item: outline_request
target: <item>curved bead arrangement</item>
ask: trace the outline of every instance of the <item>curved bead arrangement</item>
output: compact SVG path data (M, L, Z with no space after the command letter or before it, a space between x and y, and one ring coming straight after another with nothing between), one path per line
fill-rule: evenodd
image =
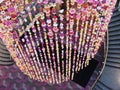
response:
M13 60L18 60L17 57L16 52L14 48L14 44L15 40L14 38L18 39L16 38L18 37L14 37L17 36L13 34L15 34L14 31L14 27L17 23L17 19L16 19L20 11L22 11L24 8L25 3L26 5L28 4L27 0L25 0L26 2L24 3L24 0L3 0L0 4L0 38L1 38L3 42L6 46L12 57L13 58L15 59Z
M79 71L89 65L89 60L94 57L98 50L101 43L104 39L105 33L112 13L112 9L113 9L115 4L115 0L66 0L65 2L61 0L45 0L43 1L39 0L32 3L24 9L19 15L16 20L18 20L18 24L14 25L15 27L12 33L13 37L10 38L13 40L12 45L12 50L14 46L14 48L12 56L14 59L18 67L26 74L32 78L39 81L46 82L54 84L57 83L61 83L66 81L71 80L74 78L74 73Z

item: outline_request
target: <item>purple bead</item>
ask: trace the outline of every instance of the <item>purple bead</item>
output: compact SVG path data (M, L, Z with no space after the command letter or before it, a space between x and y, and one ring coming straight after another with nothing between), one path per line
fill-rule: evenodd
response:
M50 1L54 3L55 1L56 0L52 0Z
M99 2L100 1L94 1L94 3L96 6Z
M4 24L5 25L9 26L11 23L9 20L7 21L5 21Z
M106 2L106 0L103 0L102 3L105 4Z
M76 0L76 1L78 4L82 4L83 2L83 0Z
M95 1L93 0L89 0L89 2L93 3Z
M14 7L10 7L9 9L8 7L8 12L12 13L16 10L15 9Z

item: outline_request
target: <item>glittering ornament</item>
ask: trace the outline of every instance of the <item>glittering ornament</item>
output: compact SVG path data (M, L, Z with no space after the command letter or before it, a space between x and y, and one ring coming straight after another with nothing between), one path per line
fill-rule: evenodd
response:
M11 53L12 58L14 59L17 65L21 70L22 71L33 79L38 81L51 83L53 84L57 83L61 83L69 80L73 80L74 76L74 73L79 71L89 65L89 60L91 60L96 54L101 44L101 43L104 39L105 33L112 14L112 11L114 7L116 0L66 0L65 2L61 0L37 0L33 2L28 5L28 3L23 11L23 7L19 8L21 12L20 13L17 6L21 3L20 2L12 0L14 2L11 2L7 0L1 5L0 10L0 36L2 37L3 35L3 40L5 43L8 49ZM5 41L7 40L8 42Z

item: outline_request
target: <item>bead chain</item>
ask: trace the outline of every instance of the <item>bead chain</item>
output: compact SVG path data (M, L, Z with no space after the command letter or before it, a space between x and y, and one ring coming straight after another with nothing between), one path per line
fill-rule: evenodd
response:
M87 63L90 58L87 57L87 50L89 49L88 45L89 46L88 42L89 44L89 40L90 38L88 34L91 33L92 24L94 23L92 23L94 18L90 18L90 13L92 13L91 10L91 6L90 6L87 12L88 12L86 17L87 19L85 20L89 21L87 25L86 27L87 27L86 31L87 31L85 34L84 40L85 42L83 45L83 52L84 50L83 54L82 61L83 59L82 68L87 66L86 61ZM78 70L80 70L80 65L79 68ZM90 2L89 1L89 3L90 3ZM89 19L90 19L91 20L89 20ZM83 64L84 64L84 65L83 66Z
M68 23L66 23L66 54L65 52L66 56L66 82L69 78L68 74L69 76L69 70L68 57L69 57L68 54L68 49L69 51L68 44L69 46L68 42L69 44L69 11L68 13L69 9L69 0L67 0L66 3L67 7L66 16L66 20Z
M16 52L18 53L19 59L20 59L18 65L21 67L19 68L23 71L22 72L26 73L24 72L28 73L28 71L27 67L23 65L23 61L21 61L22 59L21 60L22 56L18 47L16 47Z
M29 58L30 52L29 54L29 49L27 48L27 44L25 44L24 46L25 48L26 54ZM37 71L34 69L36 67L34 66L32 60L31 59L33 58L30 58L29 62L31 65L32 67L33 65L33 70ZM36 72L34 75L36 74L36 78L38 76ZM23 43L25 40L22 39ZM27 40L26 42L28 43ZM27 59L28 61L28 58ZM34 78L35 80L35 77Z
M42 49L44 56L45 61L45 65L47 69L47 72L49 72L49 67L47 61L47 56L45 52L44 43L41 32L40 25L41 24L39 20L37 23L37 27L39 34L40 40L42 45ZM48 79L48 73L45 73L46 76L47 74L46 79L47 81ZM40 52L40 49L39 50ZM44 67L44 69L45 69L45 68Z
M30 37L30 41L32 46L33 52L33 60L36 66L38 73L39 76L40 74L39 70L40 72L39 68L39 65L37 64L35 56L37 52L36 51L34 42L32 36L32 32L31 34L30 30L28 30L28 33ZM37 78L40 79L42 77L38 78L40 77Z
M72 69L72 80L74 76L74 67L76 72L77 71L78 71L84 67L85 64L85 68L89 63L89 59L94 57L95 53L96 54L102 39L105 37L101 36L106 34L103 34L104 30L102 30L99 26L103 25L102 24L98 22L101 22L100 19L95 21L94 24L93 29L92 28L93 20L92 18L90 22L90 26L87 24L89 23L86 18L86 15L84 15L81 20L82 20L82 23L81 27L79 40L77 57L76 62L76 69L75 67L75 63L76 53L77 43L75 43L74 48L73 64ZM54 83L54 79L56 78L56 82L58 83L61 83L63 81L64 77L61 78L60 65L59 51L58 34L59 30L57 20L55 21L53 20L53 30L55 33L55 40L56 40L55 44L56 46L57 62L58 65L57 70L55 69L57 65L55 67L55 62L52 63L50 55L50 49L52 42L53 44L53 39L51 39L47 38L47 30L46 32L47 25L44 24L47 22L43 19L42 26L44 33L45 42L47 49L48 57L50 65L50 70L49 67L47 64L48 63L47 59L47 56L45 51L44 44L42 47L42 51L39 49L40 54L41 58L41 62L44 63L42 55L42 52L43 51L44 56L47 70L48 70L48 72L47 74L45 73L46 76L48 74L48 79L46 78L50 83ZM72 45L73 41L72 36L74 32L72 30L74 25L71 24L71 20L73 23L75 22L74 20L72 21L71 14L70 12L67 12L73 8L70 8L69 10L70 5L69 7L70 0L66 0L67 4L66 21L67 21L66 28L66 52L65 50L66 56L66 72L65 74L67 82L68 78L70 79L71 69L71 63ZM36 73L37 78L42 81L44 79L45 79L43 72L45 69L43 71L42 66L43 68L45 64L41 65L41 64L39 61L38 55L35 47L35 43L33 39L32 34L29 30L28 32L30 36L30 39L33 51L31 54L33 57L34 64L36 65L37 71L40 73ZM36 78L35 77L33 74L33 72L30 72L32 68L28 68L31 66L32 62L28 62L25 60L28 60L27 56L29 56L25 53L29 53L28 48L29 50L29 45L28 47L25 43L24 48L26 48L26 52L23 52L23 48L19 43L19 54L25 59L24 62L20 62L23 63L28 71L26 71L28 75L32 78ZM37 35L35 29L35 27L32 27L35 38L36 44L39 45L39 43ZM58 70L58 78L59 78L58 82L56 76L54 76L53 77L54 73L52 69L53 68L52 66L54 65L55 72L56 71ZM28 14L31 21L33 20L32 14L29 10L28 13ZM64 61L62 60L62 73L64 72L63 67L64 69ZM76 27L76 35L75 39L77 39L77 37L78 31L77 33L78 27ZM63 50L64 48L64 44L62 44L62 38L61 40L61 46ZM80 5L83 3L83 4L87 4L82 2L84 2L85 1L78 1ZM62 49L61 55L62 53L62 59L64 58L64 53ZM71 6L74 5L74 0L71 0ZM79 20L78 18L76 25L77 26L79 26ZM53 17L55 17L56 16L54 19L57 19L57 17L55 12L55 16L53 13ZM89 33L92 32L92 36L90 38ZM50 41L50 48L49 46L49 40ZM52 56L55 56L54 55L53 53L52 51ZM90 3L94 1L88 1ZM81 12L85 13L85 10ZM22 27L23 31L25 27ZM37 57L37 63L36 60L35 60ZM60 28L60 32L62 31ZM41 38L43 38L42 36L41 34ZM53 59L55 57L53 57L51 58ZM85 7L87 6L82 5ZM46 2L45 0L44 4ZM95 39L98 38L98 40ZM62 74L63 76L64 76L64 74ZM49 19L48 17L47 20ZM54 11L56 12L56 10ZM44 17L40 17L42 18ZM98 16L97 18L99 18ZM106 25L105 23L104 25ZM38 27L40 27L39 25ZM90 30L91 28L92 30ZM52 32L51 30L50 32ZM52 78L50 77L52 76ZM46 15L47 17L47 14ZM44 26L45 25L45 28ZM53 46L54 48L54 45ZM39 77L40 76L42 77Z
M58 82L56 74L57 74L56 69L55 71L56 67L55 60L54 47L53 36L53 32L51 28L52 28L51 22L52 24L52 22L50 18L50 12L51 14L50 6L48 5L45 6L46 12L45 10L46 15L46 19L48 30L48 37L50 38L48 38L50 42L50 46L52 51L51 55L52 53L52 59L50 63L51 69L53 69L54 67L55 73L53 72L52 76L53 74L53 83L55 83L55 81L56 80L56 82ZM50 58L50 57L49 56L49 58ZM53 62L53 63L52 64L52 62ZM55 79L55 78L56 78L56 79Z
M90 43L91 41L91 46L89 50L90 55L93 59L93 48L94 50L93 46L94 44L93 40L95 40L95 35L94 37L95 33L95 32L97 28L96 26L98 25L98 22L95 22L93 28L91 39Z
M51 57L50 57L50 52L48 51L49 50L49 46L48 46L47 33L44 31L45 42L47 47L47 53L48 53L49 62L51 59L50 59ZM52 79L53 79L53 71L52 68L50 67L50 71L52 72L48 73L49 74L49 79L51 79L51 76L52 76ZM52 74L52 75L51 75Z
M71 79L73 80L74 76L74 75L75 71L74 73L75 67L76 54L77 48L78 36L79 38L78 33L80 21L80 12L78 11L76 14L77 22L76 23L76 27L75 40L74 51L73 56L73 60L72 73ZM79 10L79 5L77 3L77 9Z
M37 31L36 28L33 26L33 31L35 38L36 41L35 41L37 46L39 45L39 40L37 35ZM36 56L39 63L38 64L40 64L40 66L42 66L42 64L41 65L39 61L38 55L36 50ZM40 60L43 61L43 60ZM41 58L41 59L43 59ZM41 68L41 69L43 69Z
M83 32L83 28L84 22L82 21L81 27L79 40L78 49L77 57L76 64L76 69L75 67L76 71L75 69L76 73L78 69L78 64L82 62L80 61L79 60L79 56L81 51L80 48L81 50L81 45Z
M26 53L27 51L29 58L30 56L30 61L32 65L34 70L35 70L36 73L37 71L36 68L38 67L36 63L35 65L35 61L33 60L34 56L34 52L32 46L32 44L28 38L28 37L25 33L25 36L24 36L27 44L25 45L26 47ZM38 73L37 72L36 74L37 80L39 77Z
M56 48L57 60L58 68L57 66L58 72L59 83L61 83L61 75L60 64L59 51L58 38L58 31L59 33L58 22L57 24L58 20L56 13L56 10L54 6L52 9L53 14L52 12L52 14L54 18L52 18L53 22L53 30L55 34L55 42Z
M88 53L90 46L89 48L90 44L90 42L93 29L94 31L93 26L94 22L93 19L94 21L94 16L93 15L91 16L90 25L88 26L89 28L87 34L86 40L87 38L85 47L86 51L85 49L85 55L84 53L83 59L87 58L86 59L85 64L85 67L87 67L89 63L90 57L89 51Z
M47 34L46 29L47 28L46 23L44 19L45 17L40 19L42 19L42 28L44 32L45 44L46 44L48 56L49 62L51 62L50 51L48 44ZM51 75L53 80L53 74L54 76L52 68L50 65L50 71L52 72L48 72L49 78L50 79L51 79ZM49 81L54 82L52 80Z
M24 63L27 71L28 72L24 74L28 74L30 77L31 78L32 78L31 73L28 71L30 71L26 60L26 56L25 58L23 51L24 53L23 49L24 50L22 46L20 44L19 42L18 46L20 55L21 55L24 60L23 60L22 64L24 67Z
M36 29L33 25L32 29L33 33L33 36L35 36L35 40L37 41L33 41L37 43L33 45L37 45L38 47L39 43L38 38L36 33ZM35 50L35 56L36 54L37 61L41 70L41 72L43 72L42 67L43 69L43 67L39 60L37 51L36 50L37 49L33 49ZM42 76L44 76L43 73L42 74ZM35 48L35 47L34 46L34 48ZM43 78L44 78L45 77L43 77Z
M47 64L45 64L43 59L42 52L40 47L38 47L39 54L42 62L42 66L43 68L42 69L44 70L45 78L46 82L48 79L47 75L46 70L50 70L47 68L49 68ZM39 23L40 25L39 21L36 21L38 32L40 31L40 26ZM39 36L36 37L37 38L37 42L38 42L37 46L39 46L39 42L37 37ZM41 38L41 33L39 33L40 36L39 37ZM43 44L42 39L41 42ZM43 46L41 47L45 48ZM45 56L46 58L46 55Z
M60 20L60 25L59 29L60 27L60 32L59 36L61 40L61 53L62 67L62 82L64 82L65 78L64 71L65 67L64 66L64 23L63 25L64 21L64 16L62 14L63 12L59 14Z
M90 56L90 50L93 39L92 40L93 36L93 34L95 31L96 26L95 28L96 24L97 26L96 22L97 24L97 20L96 16L92 15L92 17L93 19L92 19L90 27L94 27L90 29L92 29L91 32L91 36L89 35L90 36L89 43L89 47L88 45L89 48L87 50L87 54L86 57L87 55L86 61L86 65L89 65L89 61L91 57ZM94 19L94 21L92 20Z
M71 59L72 53L72 45L73 41L72 43L73 39L74 32L73 29L74 31L75 18L76 14L75 16L76 11L75 8L72 7L75 7L75 2L73 1L70 2L71 7L69 11L69 19L70 17L69 21L70 25L69 28L70 26L69 36L70 34L69 39L69 47L68 45L69 49L69 75L68 75L70 80L71 76L70 78L71 75L71 61L72 57Z

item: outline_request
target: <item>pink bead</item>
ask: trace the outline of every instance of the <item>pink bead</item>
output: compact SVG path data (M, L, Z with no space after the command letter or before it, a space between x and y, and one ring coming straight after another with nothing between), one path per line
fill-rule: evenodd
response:
M87 15L87 10L85 10L82 12L83 16Z
M64 3L63 0L56 0L56 3L60 4Z
M53 32L48 32L48 36L53 36Z
M71 37L74 33L74 31L72 29L70 32Z
M75 14L76 12L77 11L73 8L72 7L69 11L70 14Z
M102 3L105 4L106 2L106 0L103 0Z
M84 21L85 21L85 17L82 17L81 20Z
M54 43L51 43L50 45L51 47L54 46Z
M80 14L76 15L76 18L79 19L80 19Z
M9 21L5 21L4 24L8 26L12 23Z
M9 9L8 7L8 12L12 13L16 10L12 7L10 7Z
M48 4L48 0L44 0L43 4L44 2L44 4Z
M93 3L95 1L93 0L89 0L90 3Z
M82 4L83 2L83 0L76 0L76 1L78 4Z
M97 1L92 2L96 5L100 2L98 1Z
M57 27L54 27L53 30L56 34L59 30Z

